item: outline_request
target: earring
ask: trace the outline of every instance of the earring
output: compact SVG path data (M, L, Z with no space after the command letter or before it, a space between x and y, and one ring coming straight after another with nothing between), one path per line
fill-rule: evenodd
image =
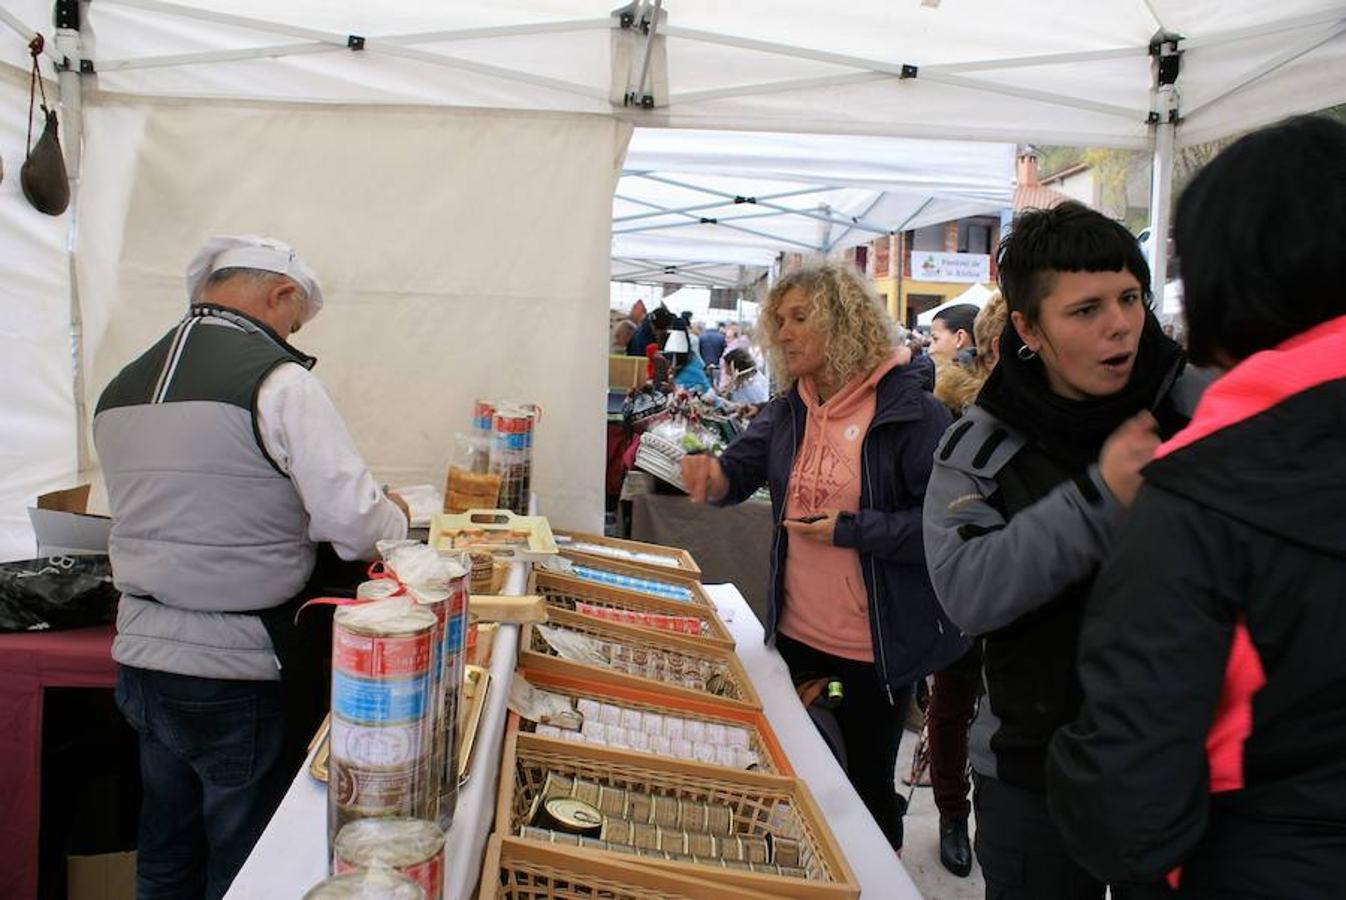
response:
M1037 352L1031 349L1026 344L1020 346L1017 351L1016 354L1019 360L1027 362L1033 359L1037 356Z

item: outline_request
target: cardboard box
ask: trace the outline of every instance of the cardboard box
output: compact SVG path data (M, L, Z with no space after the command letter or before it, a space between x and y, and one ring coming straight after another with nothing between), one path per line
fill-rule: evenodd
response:
M627 390L641 386L646 382L647 359L640 357L610 355L608 382L610 388L615 389Z
M36 508L30 507L28 513L37 540L37 557L107 553L111 524L110 517L91 515L86 512L90 490L90 484L84 484L71 488L39 495Z
M130 851L84 856L72 855L67 857L68 900L135 900L135 882L136 852Z

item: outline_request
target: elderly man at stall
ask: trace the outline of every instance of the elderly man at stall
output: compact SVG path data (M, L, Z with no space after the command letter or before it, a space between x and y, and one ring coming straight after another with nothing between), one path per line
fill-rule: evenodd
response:
M373 558L376 540L405 538L408 522L405 504L379 491L324 387L310 371L315 361L286 342L323 305L319 281L289 246L273 240L244 236L211 239L187 268L189 310L181 321L112 380L98 401L93 435L105 474L112 516L110 554L120 601L113 655L119 664L117 704L139 736L144 794L138 846L138 898L222 897L284 794L298 761L286 701L298 675L313 668L294 626L296 607L314 570L320 542L346 560Z

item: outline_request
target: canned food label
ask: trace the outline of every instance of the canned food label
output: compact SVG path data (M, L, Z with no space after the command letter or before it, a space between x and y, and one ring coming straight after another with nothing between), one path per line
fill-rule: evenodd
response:
M441 850L425 861L403 866L395 866L394 870L415 882L423 889L428 900L437 900L442 897L443 874L443 854ZM356 871L358 866L340 857L334 857L333 862L333 875L340 875Z
M445 640L445 645L451 653L459 651L462 647L464 620L460 617L455 617L447 623L447 632Z
M377 770L356 766L336 758L331 758L328 776L334 780L332 793L339 810L358 811L368 814L388 814L414 816L418 799L418 790L427 785L427 768L424 764L388 770Z
M376 680L357 678L336 670L333 674L332 695L332 708L336 714L352 722L367 723L379 723L417 720L426 715L430 680L426 677L398 680L388 679Z
M377 636L354 633L338 626L334 631L333 650L333 668L356 676L377 677L420 674L426 671L431 661L432 633L428 631L412 635Z
M331 755L347 762L374 767L394 767L409 764L423 754L422 742L423 724L417 721L405 724L368 726L347 721L336 715L331 723Z

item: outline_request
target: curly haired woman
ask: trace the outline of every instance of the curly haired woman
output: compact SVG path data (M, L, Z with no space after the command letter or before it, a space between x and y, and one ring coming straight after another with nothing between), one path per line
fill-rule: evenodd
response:
M718 459L699 455L685 459L682 473L693 500L724 505L743 501L764 483L770 488L775 519L766 637L782 655L796 684L821 677L842 682L843 698L835 709L849 778L895 850L901 848L904 805L894 790L894 769L911 682L959 656L967 644L940 611L924 566L921 510L934 449L951 416L929 393L934 369L926 359L907 366L911 356L895 346L893 325L865 280L848 268L825 262L787 274L770 290L758 322L775 372L787 374L793 382Z

